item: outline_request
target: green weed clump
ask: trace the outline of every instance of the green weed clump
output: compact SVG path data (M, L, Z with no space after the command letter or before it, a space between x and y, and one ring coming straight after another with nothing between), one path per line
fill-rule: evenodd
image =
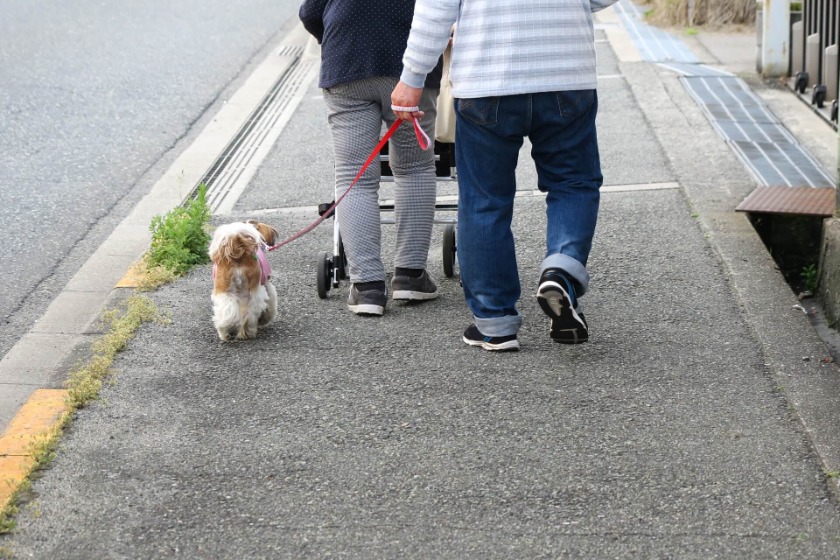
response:
M161 315L153 301L146 297L135 295L126 301L124 310L112 309L104 312L102 320L106 327L107 333L92 344L93 356L85 363L72 370L66 384L70 406L74 409L82 407L97 398L104 380L108 375L116 354L123 350L144 322L166 322L166 318Z
M144 258L146 267L150 270L161 267L170 271L176 276L181 276L190 270L193 266L209 262L207 251L210 239L207 229L211 214L206 198L206 186L202 184L199 188L196 198L162 216L153 217L150 227L152 238L151 246Z

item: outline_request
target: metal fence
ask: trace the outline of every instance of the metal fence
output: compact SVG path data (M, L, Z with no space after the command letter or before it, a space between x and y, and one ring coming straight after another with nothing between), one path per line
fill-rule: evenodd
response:
M793 2L791 15L790 66L794 89L801 94L810 91L812 104L822 109L826 103L831 103L831 121L838 122L838 79L840 75L840 58L838 58L838 39L840 35L840 0L804 0L800 2ZM796 5L801 6L801 11L795 10Z

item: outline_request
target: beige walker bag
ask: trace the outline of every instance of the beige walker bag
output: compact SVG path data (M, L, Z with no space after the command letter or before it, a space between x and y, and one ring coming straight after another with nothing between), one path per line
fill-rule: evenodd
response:
M455 143L455 135L456 121L453 96L449 73L451 56L451 45L446 48L443 54L443 69L439 96L437 100L437 112L435 126L435 140L444 143Z

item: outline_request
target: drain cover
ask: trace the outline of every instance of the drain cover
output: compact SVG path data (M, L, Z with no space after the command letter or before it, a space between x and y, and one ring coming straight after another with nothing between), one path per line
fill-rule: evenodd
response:
M735 211L755 213L788 214L829 217L834 214L835 207L836 189L832 188L806 188L772 187L762 186L757 188L737 207Z

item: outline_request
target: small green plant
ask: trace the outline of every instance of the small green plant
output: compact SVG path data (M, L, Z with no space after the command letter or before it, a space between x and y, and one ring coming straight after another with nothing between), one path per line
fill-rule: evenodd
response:
M175 208L165 215L154 217L151 223L152 242L144 259L148 268L164 267L177 276L185 274L192 266L208 262L207 248L211 237L206 229L210 218L210 211L206 198L206 187L203 183L198 190L197 196L185 205Z
M831 479L836 479L840 478L840 471L834 471L825 469L824 472L827 477Z
M690 27L685 29L685 34L689 36L693 36L698 34L699 32L696 28L692 27Z
M818 270L816 266L812 264L802 269L801 276L804 290L808 292L814 293L817 287L818 275Z

